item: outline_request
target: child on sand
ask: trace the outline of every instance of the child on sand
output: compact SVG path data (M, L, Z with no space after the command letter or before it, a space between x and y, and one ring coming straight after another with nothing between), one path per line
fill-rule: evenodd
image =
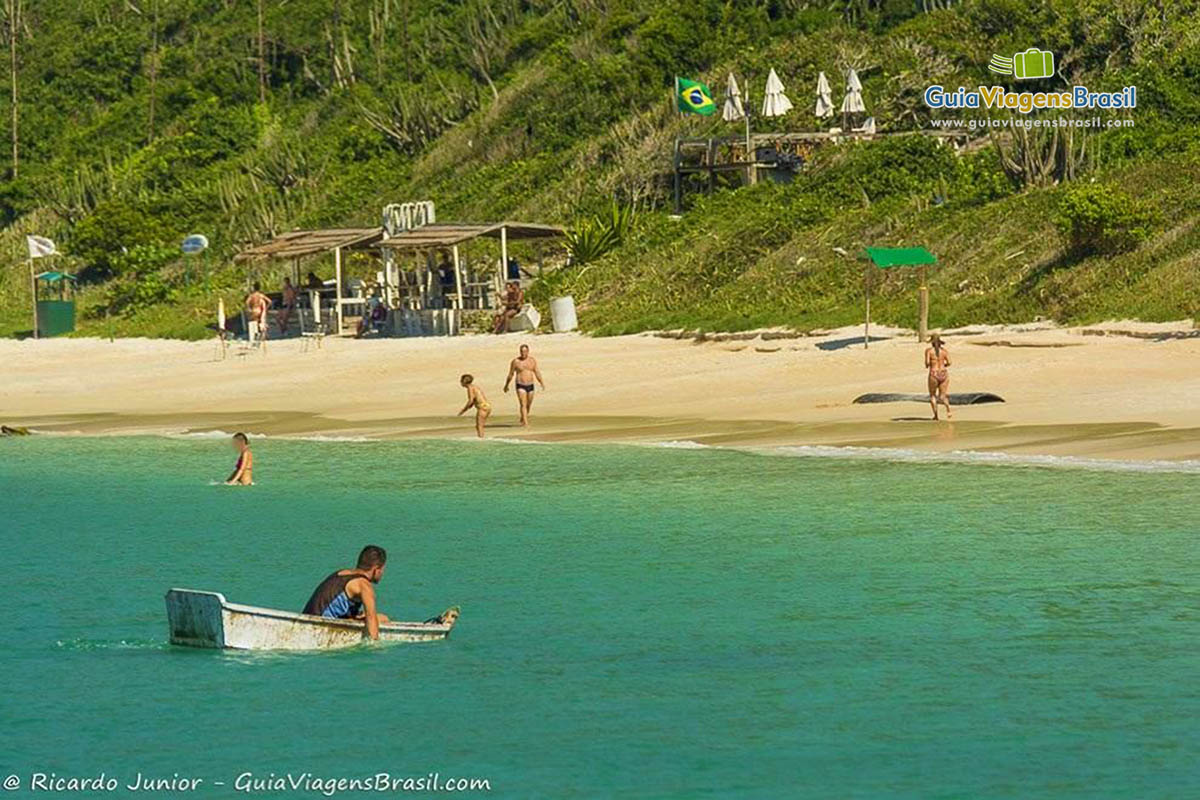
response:
M243 432L238 432L232 438L233 449L239 453L238 459L234 471L229 478L225 481L226 485L253 485L252 473L253 463L253 457L248 445L248 437Z
M483 438L486 420L490 415L492 408L482 390L473 383L473 375L465 374L460 377L460 385L467 390L467 403L458 413L459 417L473 406L476 408L476 416L475 425L478 438Z

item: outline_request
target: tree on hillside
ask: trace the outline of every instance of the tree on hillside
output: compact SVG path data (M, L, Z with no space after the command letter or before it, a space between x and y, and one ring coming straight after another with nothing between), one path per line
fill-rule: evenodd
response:
M11 116L11 139L12 149L11 178L17 178L19 171L19 107L18 84L18 57L17 50L18 38L22 22L21 15L21 0L4 0L5 25L4 32L8 40L10 56Z

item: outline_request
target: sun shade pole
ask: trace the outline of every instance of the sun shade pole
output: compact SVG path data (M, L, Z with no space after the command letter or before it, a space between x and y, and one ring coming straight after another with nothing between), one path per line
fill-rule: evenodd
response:
M462 288L462 278L460 258L458 245L454 245L452 251L455 276L456 293L457 295L456 305L460 309L464 308Z
M343 327L342 282L342 266L341 247L335 247L334 251L336 294L336 309L337 335L341 335Z
M871 268L872 264L869 260L865 266L865 312L864 335L864 350L869 348L870 307L871 297Z

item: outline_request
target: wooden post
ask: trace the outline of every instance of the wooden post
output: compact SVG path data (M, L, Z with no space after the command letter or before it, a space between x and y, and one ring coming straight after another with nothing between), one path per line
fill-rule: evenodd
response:
M498 296L503 293L505 285L508 279L508 258L507 231L506 227L502 227L500 240L501 244L501 262L500 281L497 287Z
M922 266L920 272L919 303L919 317L918 336L919 342L927 342L929 299L929 291L927 285L927 267Z
M457 297L457 307L461 309L464 305L461 268L459 250L458 246L454 245L452 249L455 275L455 281Z
M871 296L871 266L869 262L866 267L865 284L865 313L864 336L864 349L869 349L870 304Z
M675 143L673 157L674 189L674 214L678 216L682 214L681 199L681 183L680 160L680 141L677 137Z
M342 268L341 247L336 247L334 251L335 268L336 300L335 314L337 327L336 335L341 336L343 328L342 282Z
M36 280L34 268L34 260L31 256L29 259L29 268L30 272L33 321L33 339L39 339L38 325Z
M708 175L709 193L715 192L716 187L716 177L715 164L717 153L717 144L715 139L709 138L707 146L706 158L708 169Z

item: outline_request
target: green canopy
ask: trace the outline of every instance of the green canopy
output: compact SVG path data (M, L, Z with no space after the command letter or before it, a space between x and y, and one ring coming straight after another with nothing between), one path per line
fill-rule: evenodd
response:
M929 265L937 263L937 258L923 247L903 248L885 248L867 247L864 251L878 268L885 269L893 267Z
M77 281L76 277L67 273L56 271L47 271L38 274L35 276L38 280L42 280L51 283L60 282L64 280Z

